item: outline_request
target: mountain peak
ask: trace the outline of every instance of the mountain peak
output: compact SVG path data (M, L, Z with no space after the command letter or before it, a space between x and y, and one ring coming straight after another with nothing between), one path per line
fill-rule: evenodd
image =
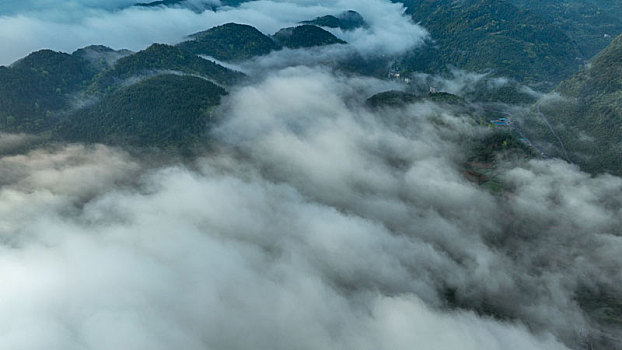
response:
M234 23L227 23L201 32L195 33L188 37L192 40L185 41L177 45L180 48L194 54L205 55L224 61L249 59L248 58L264 55L280 47L269 37L250 25Z
M320 17L316 17L315 19L301 22L299 23L314 25L322 27L335 28L339 28L343 30L354 30L354 29L368 26L364 18L357 12L353 10L349 10L343 12L336 16L332 15L328 15Z
M284 28L275 33L273 37L277 42L286 47L294 49L299 48L305 48L317 46L322 46L334 44L346 44L346 42L338 38L329 32L315 25L304 24L296 27Z

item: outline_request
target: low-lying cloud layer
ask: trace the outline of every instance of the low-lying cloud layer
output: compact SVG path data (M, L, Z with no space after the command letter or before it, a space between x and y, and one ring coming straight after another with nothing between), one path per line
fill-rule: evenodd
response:
M31 1L25 4L7 3L2 5L4 16L0 16L0 64L9 64L33 51L46 48L68 52L92 44L101 44L117 49L141 50L155 42L174 44L183 40L187 35L225 23L232 22L253 25L267 34L273 34L281 28L295 25L301 21L329 14L337 14L343 11L353 9L360 12L370 24L370 28L361 28L351 32L333 31L339 36L351 43L361 53L367 55L376 53L393 54L402 52L422 43L428 33L424 29L413 23L403 14L404 8L387 0L325 1L291 1L261 0L244 3L238 7L222 7L217 11L194 12L190 9L158 7L153 8L127 7L128 1L53 2Z
M220 111L224 121L211 135L216 150L187 165L141 166L141 161L115 148L71 145L0 158L0 213L5 220L0 228L0 348L13 349L292 349L558 349L575 348L604 332L581 308L577 298L584 293L621 295L622 179L610 176L591 177L564 162L535 160L517 165L507 164L499 176L509 192L497 196L466 180L462 169L467 141L484 133L470 118L429 103L372 111L365 107L364 99L379 88L377 80L337 77L324 71L298 67L281 70L252 85L233 90Z

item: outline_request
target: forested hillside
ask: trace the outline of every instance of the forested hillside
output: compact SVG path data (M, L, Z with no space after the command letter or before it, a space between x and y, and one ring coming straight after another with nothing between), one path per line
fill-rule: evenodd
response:
M242 60L267 54L274 50L278 50L281 47L269 37L252 26L233 23L228 23L211 29L190 35L190 40L181 43L177 45L180 48L196 55L205 55L213 57L217 59L226 61L231 60Z
M622 33L622 6L620 2L612 1L560 0L511 0L517 7L532 11L563 30L578 46L582 57L589 59L607 46L618 34Z
M539 108L555 125L569 152L571 160L592 172L597 172L605 170L618 175L622 174L622 35L620 35L604 50L596 56L590 66L560 84L557 90L564 99L544 104ZM549 139L554 140L549 133Z
M449 65L472 71L492 71L495 75L509 77L534 85L552 86L578 70L582 63L582 57L578 47L561 29L534 13L522 10L503 0L466 0L462 1L441 0L437 1L403 1L414 21L422 24L431 33L432 41L426 46L402 61L401 69L405 71L426 71L430 72L443 71Z
M159 147L189 145L198 140L208 129L209 123L212 122L211 109L219 104L222 96L226 94L225 90L202 78L191 76L166 74L150 78L105 96L96 104L73 113L60 122L54 134L64 140L88 142L101 142L111 144L126 144L160 146Z
M318 26L306 25L281 30L273 39L250 26L230 23L191 35L190 39L175 46L164 44L154 44L135 53L127 50L116 50L100 45L92 45L80 49L71 54L46 50L35 52L7 67L0 67L0 129L11 132L32 132L62 140L155 146L178 146L191 144L207 131L211 120L211 111L220 101L226 90L246 79L244 74L224 67L198 55L207 55L224 60L241 60L264 55L284 47L297 48L346 43ZM151 4L157 6L168 4Z

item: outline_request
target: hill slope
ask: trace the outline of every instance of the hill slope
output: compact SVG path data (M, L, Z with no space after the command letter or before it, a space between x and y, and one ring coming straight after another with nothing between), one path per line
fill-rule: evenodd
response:
M618 12L611 6L604 1L596 3L583 0L509 0L514 4L519 7L536 13L561 29L577 44L583 57L589 59L607 46L617 35L622 33L622 11Z
M124 51L115 51L103 46L90 46L69 54L47 50L38 51L18 61L9 67L0 67L0 130L11 132L28 132L48 135L53 134L65 140L93 142L127 142L151 146L188 144L194 140L204 131L210 108L219 104L220 98L227 92L215 83L231 84L242 78L243 74L235 72L169 45L154 44L147 49L134 54Z
M198 139L205 132L210 121L210 109L219 104L221 97L227 94L225 90L206 80L194 76L160 75L143 81L105 96L95 105L76 112L61 122L56 129L56 135L64 140L89 142L122 143L155 146L181 145L190 143Z
M335 28L339 28L343 30L354 30L354 29L367 26L367 24L363 17L357 12L352 10L351 10L338 14L337 16L329 15L318 17L312 20L304 21L300 23L314 25L322 27Z
M99 91L104 91L121 83L125 80L132 78L157 74L159 72L176 71L185 73L198 75L224 85L232 84L240 79L244 76L242 73L236 72L204 59L173 46L162 44L154 44L148 48L135 54L119 59L116 63L113 68L105 72L93 85L92 90Z
M238 60L242 60L267 54L280 48L271 38L265 35L252 26L233 23L228 23L214 28L191 35L191 40L180 43L176 46L188 52L198 55L200 54L210 56L223 61Z
M334 44L346 44L344 40L339 39L329 32L317 26L305 24L296 27L284 28L280 30L273 36L276 41L283 46L291 49L312 47L317 46L322 46Z
M473 71L481 71L492 70L496 75L509 77L532 84L541 83L551 86L569 76L578 70L580 65L580 54L575 44L560 29L533 13L521 10L504 0L445 0L429 1L407 0L402 2L408 7L408 12L415 22L419 22L430 31L434 42L403 61L401 68L406 71L439 71L450 65Z
M571 160L579 164L588 171L595 172L608 171L622 176L622 35L620 35L604 50L595 57L589 68L583 70L559 85L557 91L568 99L559 102L543 105L540 109L556 127L557 131L565 143L570 154Z
M219 104L220 99L226 92L222 86L230 86L240 81L244 75L197 56L192 50L163 44L155 44L134 54L128 51L116 51L103 46L88 46L69 54L47 50L38 51L7 67L0 67L0 130L12 132L29 132L48 135L53 134L62 139L92 142L129 143L153 146L186 144L196 140L205 129L209 110ZM272 39L249 25L228 24L195 34L193 44L201 44L212 49L208 54L222 58L246 58L270 52L281 47ZM277 36L291 48L344 43L331 34L316 26L304 25Z
M44 127L49 121L51 114L68 106L67 94L72 93L86 86L98 71L86 61L68 54L49 50L42 50L33 53L18 61L9 67L0 67L0 127L9 131L37 131Z
M112 68L119 59L133 54L133 52L128 50L114 50L108 47L99 45L92 45L77 50L71 54L73 56L87 62L95 69L99 71Z

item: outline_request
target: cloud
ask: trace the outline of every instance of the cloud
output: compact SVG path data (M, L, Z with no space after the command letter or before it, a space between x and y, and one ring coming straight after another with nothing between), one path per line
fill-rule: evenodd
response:
M32 135L24 134L16 134L0 133L0 154L4 154L18 151L23 150L37 140L39 138Z
M54 194L69 195L77 195L97 189L107 189L116 181L120 179L121 175L129 174L139 167L129 160L127 155L102 146L87 147L79 145L70 145L59 151L47 150L34 150L25 154L6 156L0 160L3 175L1 180L14 189L29 192L40 190L50 191Z
M577 329L591 329L591 322L577 302L577 296L588 290L610 289L617 296L620 275L611 271L607 259L620 249L619 243L613 245L606 259L599 258L604 242L619 241L621 179L605 176L594 178L561 161L535 161L519 166L508 164L501 177L505 187L513 189L509 198L498 198L465 180L461 164L465 161L464 142L477 136L480 130L466 117L430 104L416 104L405 109L385 110L376 114L360 107L360 96L367 96L358 79L336 78L302 69L289 69L269 78L264 83L240 90L234 95L226 112L231 117L217 134L252 160L267 176L290 184L312 199L381 224L395 234L403 235L441 249L442 254L425 258L412 264L401 262L419 283L406 287L431 304L439 303L438 291L444 288L455 291L458 305L479 309L493 308L497 314L512 318L517 317L536 329L550 329L563 339L577 339ZM377 288L402 294L405 284L377 281ZM359 280L351 281L351 272L339 276L345 285L359 285ZM394 281L413 279L406 275ZM379 271L368 275L388 275Z
M98 9L113 10L133 5L136 2L132 0L111 0L107 1L95 0L65 0L61 2L50 0L5 0L0 5L0 10L3 15L13 15L23 13L29 13L41 16L48 16L52 18L56 15L61 14L68 15L69 12L76 11L82 14L84 11Z
M433 87L438 90L461 96L471 95L475 93L481 93L482 90L494 90L508 85L511 83L518 84L514 81L503 77L491 77L489 73L477 73L453 68L444 76L417 72L410 74L414 84L424 84ZM521 85L520 88L525 89L529 88ZM530 95L533 90L527 90Z
M5 219L0 227L0 320L0 348L39 349L120 348L143 349L292 349L413 349L557 349L576 348L588 334L594 337L608 329L586 314L579 297L591 293L621 294L622 179L611 176L592 177L561 161L533 161L499 166L499 176L508 192L498 196L465 179L462 166L469 141L485 133L469 117L430 103L417 103L401 108L370 111L363 101L386 84L373 79L338 76L320 68L294 67L267 74L263 80L232 90L219 112L223 121L211 135L215 150L185 165L172 161L146 166L122 150L107 147L71 145L0 158L0 213Z
M346 298L346 291L333 285L331 272L352 274L363 282L374 277L363 272L386 272L387 280L408 272L392 270L400 264L391 253L409 254L409 248L418 248L406 239L392 236L382 227L363 218L343 214L330 207L309 202L290 186L269 183L260 179L250 180L227 174L223 176L193 173L183 168L174 167L160 170L143 178L144 191L113 191L88 202L76 217L61 208L45 208L46 215L33 216L21 229L16 248L3 246L0 261L0 278L6 287L2 292L0 327L5 335L0 342L6 348L36 349L45 346L52 349L75 349L87 346L94 349L129 348L137 349L202 348L254 348L258 346L282 349L294 347L309 349L320 347L338 349L431 347L449 349L460 343L469 348L519 348L564 349L550 336L533 336L523 327L481 318L470 312L441 313L427 306L415 295L391 296L355 289L355 298Z
M36 2L40 7L31 2L5 4L6 14L0 18L0 64L9 64L33 51L44 48L68 52L93 44L101 44L117 49L129 49L135 51L145 48L154 42L174 44L183 40L189 34L229 22L234 22L253 25L267 34L273 34L281 28L295 25L301 21L328 14L332 14L351 9L359 10L371 24L370 29L362 29L349 33L336 33L351 42L354 47L363 54L371 54L381 49L390 53L399 53L421 43L427 35L426 31L403 15L403 7L385 0L360 0L354 1L294 2L261 0L244 3L238 7L223 7L216 11L194 12L190 9L157 7L151 8L122 7L128 5L128 1L108 2L97 1L85 2Z
M374 55L380 52L385 55L396 55L403 54L415 47L423 45L425 39L429 37L429 33L422 27L418 25L414 25L407 16L399 15L404 13L405 9L401 3L383 4L373 0L366 0L355 3L348 1L340 1L339 3L344 9L350 6L360 13L370 25L370 29L362 28L352 31L343 32L338 29L334 31L337 35L353 45L359 52L365 55Z

